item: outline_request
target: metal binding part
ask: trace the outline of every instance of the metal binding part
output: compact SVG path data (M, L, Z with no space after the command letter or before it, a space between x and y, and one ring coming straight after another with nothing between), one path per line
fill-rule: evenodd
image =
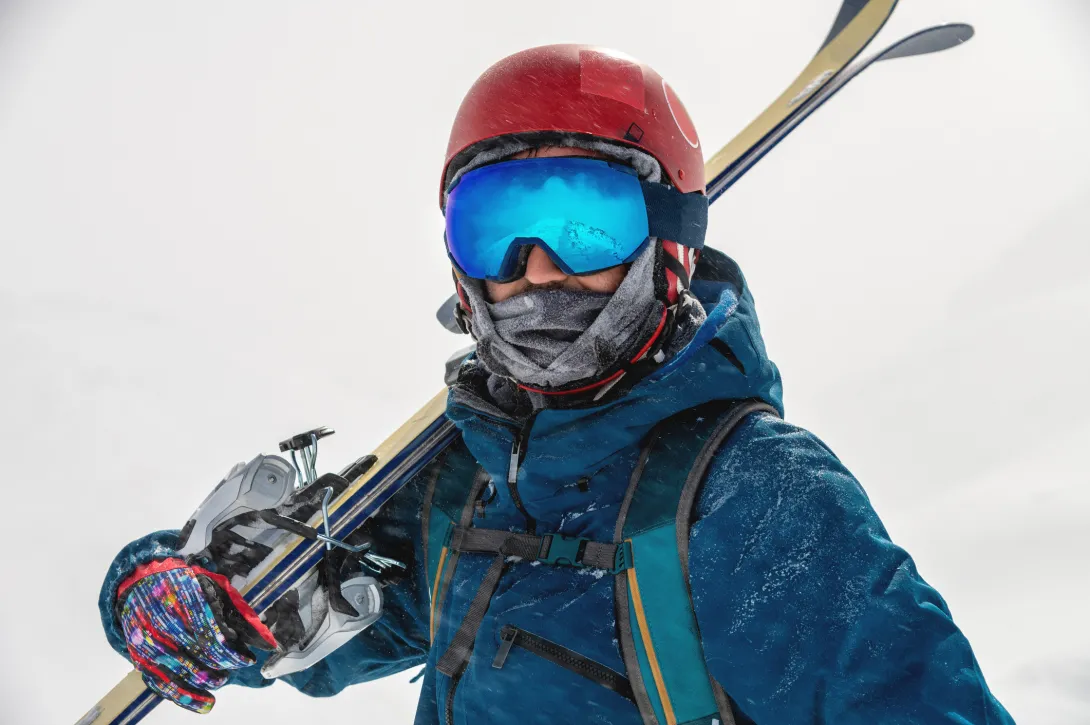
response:
M323 426L296 435L279 443L279 452L290 452L291 460L299 475L299 488L314 482L318 478L316 465L319 439L334 434L335 430ZM296 456L297 451L302 461L302 466Z
M323 521L322 525L324 533L317 534L318 540L325 542L327 551L332 549L335 546L345 549L353 553L358 553L370 549L370 542L366 542L358 546L354 546L332 538L330 535L329 513L328 506L334 492L333 487L326 487L323 491L321 509Z
M331 550L334 546L342 548L352 553L358 553L365 552L360 560L379 575L394 567L405 569L406 565L398 560L381 556L370 551L372 541L368 540L355 546L331 537L330 532L329 513L328 506L334 491L330 486L323 490L323 494L321 510L323 519L322 526L324 533L317 534L317 538L325 543L327 551Z
M289 452L300 482L297 489L315 482L318 478L316 466L319 440L333 434L334 430L323 426L296 435L279 443L280 452ZM352 545L332 537L331 532L329 506L335 490L331 487L326 487L322 492L321 512L322 516L322 531L316 535L318 540L324 542L327 552L337 547L354 554L363 554L360 560L379 575L394 567L405 569L406 565L401 561L381 556L370 551L371 545L370 539L358 545ZM352 472L352 478L363 474L377 459L373 456L367 456L360 459L347 469ZM302 466L296 456L296 451L302 460Z

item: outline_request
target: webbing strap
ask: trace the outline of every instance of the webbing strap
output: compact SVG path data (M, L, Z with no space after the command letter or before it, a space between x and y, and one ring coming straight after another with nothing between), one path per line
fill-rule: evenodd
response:
M631 566L631 552L629 545L598 542L583 538L570 538L555 534L540 536L493 529L471 528L460 526L452 531L449 549L459 553L484 553L497 555L485 575L471 604L449 646L439 660L438 670L450 677L459 676L469 660L476 636L493 594L503 573L506 557L513 556L564 566L604 569L616 573Z
M450 532L458 525L468 525L472 520L474 503L489 479L459 437L450 446L435 462L423 504L421 518L426 567L431 598L429 617L429 636L434 640L446 596L458 558L457 552L450 552L446 544Z
M438 662L439 671L452 678L460 675L469 659L477 632L504 569L505 559L504 555L498 555L487 571L477 592L450 645Z
M615 580L615 589L621 650L633 691L645 725L693 725L734 724L729 700L708 673L688 582L688 551L690 524L699 491L710 463L739 424L750 414L760 412L776 415L778 411L761 401L747 401L719 401L685 412L661 424L650 436L633 474L617 520L615 539L629 541L638 564Z
M627 569L631 564L631 556L628 544L620 544L600 542L580 537L565 537L558 534L534 535L491 529L458 527L452 533L450 548L461 553L480 553L499 554L537 560L554 565L581 568L603 569L615 573Z

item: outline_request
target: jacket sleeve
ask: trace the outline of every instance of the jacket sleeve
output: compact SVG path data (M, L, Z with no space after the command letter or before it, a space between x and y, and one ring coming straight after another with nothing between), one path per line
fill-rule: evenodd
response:
M428 478L433 472L428 466L386 504L377 516L363 526L373 536L376 551L408 563L409 571L404 580L383 589L383 615L378 621L335 652L306 670L279 678L308 695L321 697L334 695L349 685L390 675L424 663L429 649L427 625L428 597L421 537L421 503ZM116 651L128 656L113 610L118 586L139 564L172 556L177 546L178 531L159 531L130 543L115 558L109 568L99 596L99 609L107 640ZM229 682L250 687L264 687L273 683L260 675L260 666L265 658L259 653L258 664L233 672Z
M1002 724L1014 722L990 692L968 642L953 621L943 598L922 579L907 552L892 543L862 488L827 447L812 434L765 414L744 422L712 462L690 536L690 575L694 605L709 670L747 717L759 723L778 722L848 725Z
M99 594L99 613L107 640L114 650L127 657L127 652L122 633L115 617L114 608L118 586L140 565L171 557L178 546L179 530L163 530L147 535L128 544L115 556L108 569Z

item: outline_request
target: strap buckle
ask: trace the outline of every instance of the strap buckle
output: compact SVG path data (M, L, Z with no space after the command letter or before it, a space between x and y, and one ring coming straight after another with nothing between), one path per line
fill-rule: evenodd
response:
M610 572L615 574L633 567L634 563L630 540L627 540L617 545L614 557L614 565Z
M538 560L551 565L568 566L579 568L585 568L582 559L589 539L581 537L568 537L558 534L547 534L542 537L542 542L539 552Z

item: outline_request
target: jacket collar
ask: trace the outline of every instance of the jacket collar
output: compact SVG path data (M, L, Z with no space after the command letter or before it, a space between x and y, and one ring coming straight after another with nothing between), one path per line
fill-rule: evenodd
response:
M738 264L722 253L706 247L695 272L691 288L708 315L686 344L656 370L639 381L622 396L602 404L574 408L541 410L527 420L506 414L490 400L472 358L466 363L448 398L447 416L458 426L471 453L497 482L506 481L514 440L524 431L517 489L526 506L555 497L559 488L638 453L639 443L659 421L682 411L713 400L759 398L782 412L782 388L778 370L767 356L750 292Z

